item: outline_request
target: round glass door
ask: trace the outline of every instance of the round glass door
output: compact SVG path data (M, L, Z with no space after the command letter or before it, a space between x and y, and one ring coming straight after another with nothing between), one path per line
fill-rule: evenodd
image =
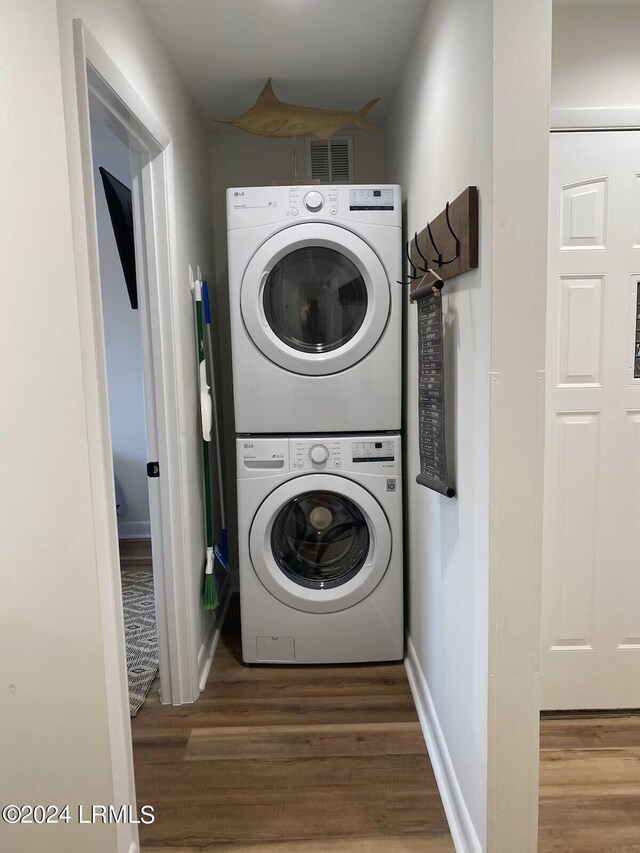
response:
M383 335L391 309L391 295L389 279L379 257L361 237L342 227L324 223L300 223L283 229L268 239L255 251L244 272L240 293L241 314L247 334L255 346L273 363L293 373L305 376L329 375L350 368L368 355Z
M340 611L360 602L372 592L384 576L390 561L392 543L389 522L380 504L367 489L346 477L332 474L305 474L286 481L267 495L255 513L249 535L249 548L251 563L261 583L277 600L300 611L320 613Z
M353 262L336 250L325 246L308 246L293 251L279 260L268 275L263 292L264 311L267 321L279 339L292 348L302 352L320 353L329 352L345 345L360 329L367 313L367 290L363 277Z
M276 562L285 575L296 583L309 588L326 589L338 586L348 582L358 573L364 564L370 549L370 538L366 521L362 513L354 503L346 497L331 492L310 492L294 498L280 510L273 524L271 535L271 545Z

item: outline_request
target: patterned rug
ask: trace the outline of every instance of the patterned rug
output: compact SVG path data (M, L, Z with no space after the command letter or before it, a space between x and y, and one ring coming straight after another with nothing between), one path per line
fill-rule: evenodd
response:
M134 717L142 705L158 670L159 662L154 593L152 571L127 571L121 573L129 697L130 716Z

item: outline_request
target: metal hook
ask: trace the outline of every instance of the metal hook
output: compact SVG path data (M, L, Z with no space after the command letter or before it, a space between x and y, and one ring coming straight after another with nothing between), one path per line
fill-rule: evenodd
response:
M412 273L407 273L407 277L409 280L409 282L401 281L397 281L398 284L404 285L412 281L415 281L423 276L417 274L417 269L412 260L410 255L409 248L409 241L405 245L405 251L406 257L411 267Z
M419 277L417 274L417 269L412 260L409 249L409 243L408 240L405 244L405 251L406 257L409 262L412 272L409 276L414 279Z
M435 243L432 232L430 222L427 223L427 228L430 240L437 255L437 260L432 261L437 264L437 269L443 265L442 254L439 249Z
M437 264L437 269L444 265L451 264L460 257L460 240L452 229L449 217L449 202L447 202L445 209L445 216L448 228L451 234L454 238L456 242L456 254L450 259L444 261L441 252L435 243L432 232L430 223L427 224L427 228L431 242L438 256L437 262L433 262Z
M451 234L455 241L456 249L456 254L454 260L460 257L461 251L461 246L459 238L454 231L451 225L449 215L449 202L447 201L445 209L445 213L446 221L448 228Z
M416 249L418 253L424 262L426 266L420 268L422 272L426 274L430 261L424 255L421 250L419 245L418 236L417 232L414 232L414 241Z

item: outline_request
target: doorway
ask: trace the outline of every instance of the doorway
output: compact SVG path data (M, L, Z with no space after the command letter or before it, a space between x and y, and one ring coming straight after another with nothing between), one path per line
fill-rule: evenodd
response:
M140 289L136 262L132 191L132 167L136 169L136 158L122 127L95 95L90 94L89 100L100 275L101 302L105 351L110 433L114 474L115 504L119 544L121 583L130 717L135 716L144 702L160 666L153 566L153 535L150 512L150 491L154 484L150 477L148 444L156 444L155 412L145 385L145 374L153 376L152 354L143 348L142 325L148 325L148 294Z

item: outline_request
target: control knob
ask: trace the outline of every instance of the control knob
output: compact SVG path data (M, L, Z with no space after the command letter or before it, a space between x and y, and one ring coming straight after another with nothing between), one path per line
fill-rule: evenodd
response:
M304 202L305 206L309 211L316 212L321 209L325 201L323 195L317 191L309 191L304 197Z
M311 447L309 451L309 456L311 460L314 464L322 464L326 462L329 456L329 452L325 445L317 444Z

